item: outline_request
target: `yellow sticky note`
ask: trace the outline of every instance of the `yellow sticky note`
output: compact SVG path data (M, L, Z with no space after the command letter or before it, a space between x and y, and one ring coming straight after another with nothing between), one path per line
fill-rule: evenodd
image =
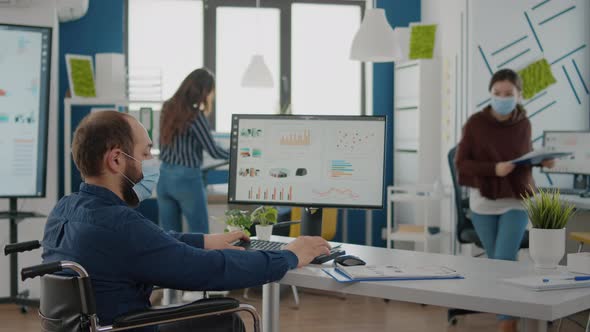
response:
M90 60L84 59L79 59L73 58L69 59L70 63L71 73L73 86L72 88L74 91L76 96L85 97L96 97L95 87L92 70L92 65Z
M410 49L410 59L432 59L434 51L436 35L437 25L415 25L411 26Z
M542 59L532 63L520 71L519 72L523 82L523 99L529 99L556 82L556 80L546 59Z

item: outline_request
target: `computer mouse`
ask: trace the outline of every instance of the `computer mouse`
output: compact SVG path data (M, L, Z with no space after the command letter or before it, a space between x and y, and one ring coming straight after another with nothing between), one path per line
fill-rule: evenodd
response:
M352 255L344 255L338 257L334 259L336 263L345 266L351 266L366 265L366 262L359 258L359 257Z

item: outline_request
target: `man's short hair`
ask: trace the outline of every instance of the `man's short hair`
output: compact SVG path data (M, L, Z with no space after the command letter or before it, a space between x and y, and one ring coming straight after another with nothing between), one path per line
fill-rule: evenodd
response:
M130 115L114 111L103 111L90 114L83 118L75 131L72 144L72 153L74 162L81 174L82 178L98 176L103 172L102 166L104 157L107 152L118 147L132 156L134 143L132 128L129 122Z

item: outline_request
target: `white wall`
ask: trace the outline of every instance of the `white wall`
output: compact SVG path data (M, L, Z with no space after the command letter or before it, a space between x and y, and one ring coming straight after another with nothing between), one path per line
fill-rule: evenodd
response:
M441 152L443 159L441 170L441 178L444 185L452 185L446 156L448 152L460 139L462 126L470 115L477 111L475 100L481 100L487 93L487 82L490 78L489 73L485 75L474 74L480 65L476 46L495 37L503 41L522 29L521 35L528 32L522 27L525 10L536 15L532 18L534 23L558 11L567 4L560 2L548 2L546 7L535 11L530 9L540 1L533 0L503 0L511 6L498 6L497 0L422 0L422 22L438 23L442 59L441 130ZM588 128L589 111L588 106L588 95L581 93L582 106L572 103L570 86L563 87L564 78L560 68L553 68L554 75L560 82L547 90L553 99L569 98L567 103L563 102L562 108L553 113L547 112L532 119L534 131L537 137L543 129L557 128L563 130L570 130ZM545 25L558 29L553 32L544 27L540 32L546 40L559 41L559 34L568 35L568 43L575 36L579 43L590 44L590 20L577 18L590 18L590 5L585 1L576 0L571 2L576 5L577 14L573 11L564 17L565 23L557 26ZM587 47L576 55L586 82L590 81L590 67L587 63L590 49ZM451 225L455 224L454 207L445 205L441 214L441 225ZM522 63L514 62L515 69L519 70L522 66L543 56L537 52L532 43L528 58L523 56ZM556 57L548 47L552 47L548 41L545 54L549 61ZM537 173L535 178L538 183L544 186L545 178ZM572 26L573 19L584 26ZM486 10L486 7L499 9L497 11ZM497 22L504 22L504 26L498 27ZM530 104L531 111L537 106ZM534 40L530 35L528 42ZM577 91L583 91L579 86Z
M533 62L544 58L549 62L556 82L538 94L539 99L531 98L530 104L524 99L528 115L536 114L531 118L533 140L542 136L544 130L585 130L589 128L589 98L576 72L578 68L587 85L590 80L590 51L587 46L590 42L589 24L590 4L587 0L553 1L544 3L534 0L495 0L470 3L469 16L472 23L469 27L469 79L468 102L470 114L476 112L481 104L489 98L487 86L493 72L501 68L510 68L518 71ZM573 182L572 175L551 175L553 182L560 187L571 187ZM549 185L546 176L536 168L533 173L537 184L543 186ZM583 45L587 47L567 56L565 55ZM535 141L535 148L542 147L542 139ZM565 73L571 78L572 90ZM502 17L503 25L496 24ZM531 23L527 23L527 15ZM510 11L504 10L510 6Z
M440 177L443 187L452 188L452 184L447 159L447 153L456 143L460 134L460 126L464 119L462 104L464 97L464 79L462 79L465 65L463 61L465 52L461 46L462 29L461 20L465 21L464 8L465 0L421 0L421 22L431 24L438 24L437 33L437 48L440 52L439 54L441 66L441 90L439 104L440 104L441 120L440 158L441 162ZM440 218L441 230L451 232L454 237L455 228L455 215L453 201L449 200L441 203ZM447 241L443 241L441 252L448 252Z
M26 8L14 8L0 7L0 23L45 26L53 27L52 46L52 56L49 117L47 171L47 191L46 198L40 199L27 199L19 200L19 209L25 211L35 211L45 214L49 213L57 201L57 157L58 99L58 72L59 38L58 24L55 11L55 0L33 0L31 6ZM22 221L18 226L19 236L18 241L23 241L41 239L45 223L45 219L32 219ZM10 291L9 280L9 257L0 256L0 297L8 296ZM41 262L40 254L41 250L19 255L19 268L36 264ZM9 242L9 233L8 220L0 220L0 248ZM38 298L39 294L38 280L33 281L29 280L24 283L20 282L20 289L26 288L31 290L32 298ZM8 210L8 200L0 200L0 210Z

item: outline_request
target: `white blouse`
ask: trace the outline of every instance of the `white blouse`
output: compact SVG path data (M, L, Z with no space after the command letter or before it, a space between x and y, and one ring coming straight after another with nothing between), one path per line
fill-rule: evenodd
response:
M511 210L525 210L521 200L513 198L506 198L493 200L483 197L480 193L479 189L474 188L470 188L469 195L470 210L478 214L485 215L498 215L503 214Z

